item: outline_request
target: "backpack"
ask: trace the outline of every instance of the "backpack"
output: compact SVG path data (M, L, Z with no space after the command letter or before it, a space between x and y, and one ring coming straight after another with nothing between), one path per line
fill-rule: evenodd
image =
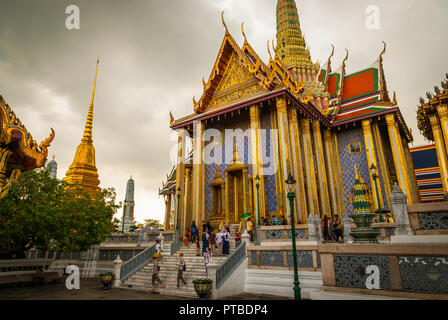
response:
M206 241L207 240L206 235L204 232L202 235L202 241Z
M182 258L183 264L183 271L186 271L186 264L184 260Z

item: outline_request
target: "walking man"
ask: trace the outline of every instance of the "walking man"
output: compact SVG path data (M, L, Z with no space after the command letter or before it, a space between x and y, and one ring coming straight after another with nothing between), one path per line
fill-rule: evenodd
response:
M177 288L179 288L179 282L181 281L185 284L183 285L187 285L187 284L183 277L183 272L186 271L186 266L185 262L183 258L183 253L180 252L179 255L179 261L177 264L178 268L177 283Z
M165 286L165 282L164 284L159 277L159 274L160 268L158 264L159 258L157 257L153 257L152 259L154 266L153 264L152 279L152 290L150 291L154 292L155 290L155 282L158 281L161 285L162 290Z

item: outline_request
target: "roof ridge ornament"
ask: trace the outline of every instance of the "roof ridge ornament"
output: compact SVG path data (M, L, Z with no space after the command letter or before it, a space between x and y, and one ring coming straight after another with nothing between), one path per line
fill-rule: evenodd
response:
M248 42L244 31L244 22L242 22L241 26L242 34L244 38L244 42L247 43Z
M269 54L269 63L271 64L273 62L272 57L269 46L269 40L267 40L267 50Z
M381 53L380 54L380 55L379 59L381 63L383 59L382 57L385 53L386 52L386 48L387 46L385 41L382 41L384 45L384 47Z
M224 18L224 12L223 10L221 14L222 22L222 23L226 30L226 34L229 34L229 32L226 24Z

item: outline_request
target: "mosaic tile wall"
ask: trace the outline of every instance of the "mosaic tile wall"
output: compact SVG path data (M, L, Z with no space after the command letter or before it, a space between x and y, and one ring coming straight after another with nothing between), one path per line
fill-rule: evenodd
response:
M205 217L209 217L211 213L211 193L210 184L214 179L216 172L217 164L214 163L204 165L205 181ZM241 161L248 166L248 175L252 176L252 167L250 164L252 161L250 134L248 132L248 136L243 139L238 139L237 143L238 151ZM229 164L224 162L231 162L233 155L233 143L225 141L221 146L222 150L222 158L220 164L221 177L225 180L224 172ZM240 129L244 131L250 128L250 124L249 119L241 119L240 121L228 122L224 125L214 125L213 128L223 131L226 129L234 129L232 130ZM205 154L204 162L211 162L210 159L214 157L214 149L209 154ZM209 141L204 145L208 146L208 144L213 143L213 141Z
M269 167L265 165L274 160L273 149L273 143L271 135L271 119L270 115L269 110L262 110L261 117L261 128L266 130L264 135L263 133L261 138L262 144L262 157L265 167ZM268 212L272 212L277 211L277 197L275 179L275 174L271 174L266 176L266 190L265 188L267 203L267 208ZM274 167L271 163L270 167Z

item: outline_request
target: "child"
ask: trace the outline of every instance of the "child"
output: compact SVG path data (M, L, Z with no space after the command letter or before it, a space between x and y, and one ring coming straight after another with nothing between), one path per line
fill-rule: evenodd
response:
M196 236L195 238L196 244L196 256L200 256L200 246L199 237Z

